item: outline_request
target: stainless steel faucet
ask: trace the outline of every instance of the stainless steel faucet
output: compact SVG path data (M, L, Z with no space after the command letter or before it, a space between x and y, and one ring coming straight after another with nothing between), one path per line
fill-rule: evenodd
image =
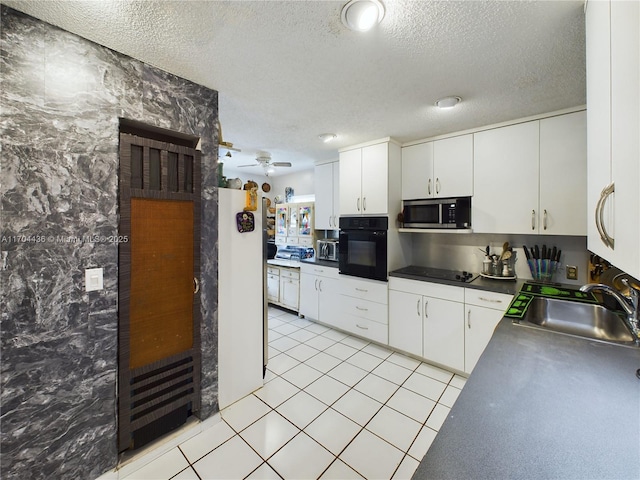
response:
M640 299L640 291L629 283L627 279L622 279L623 284L629 288L629 296L625 296L617 290L605 284L589 284L583 285L579 290L583 292L590 292L595 290L599 290L609 294L615 298L626 313L626 323L634 335L637 343L640 343L640 313L639 309Z

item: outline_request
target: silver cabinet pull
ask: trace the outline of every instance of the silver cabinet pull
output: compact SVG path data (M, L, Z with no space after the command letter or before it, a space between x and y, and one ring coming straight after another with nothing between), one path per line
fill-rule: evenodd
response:
M417 314L418 316L422 315L420 313L420 309L421 299L418 299L417 302Z
M364 308L362 307L356 306L356 309L362 311L368 311L368 308Z
M471 316L471 310L468 310L467 321L467 325L469 329L471 328L471 324L470 320Z
M431 195L431 178L429 178L428 181L428 195Z
M363 197L363 211L366 211L366 197Z
M536 216L536 214L535 210L532 210L532 217L531 222L532 220L531 227L532 225L532 230L535 230Z
M357 201L357 210L360 211L360 198L358 198Z
M478 296L479 300L493 303L502 303L502 300L495 299L491 299L484 297L479 297Z
M548 210L544 209L543 214L543 229L546 230L547 230L547 218L548 216L547 211Z
M424 317L427 318L428 318L428 314L427 310L428 306L428 301L425 301L424 306Z
M315 282L315 287L314 287L317 292L318 288L318 280L316 277Z
M194 282L194 294L196 294L198 293L200 289L200 285L198 279L195 277L193 278Z
M357 327L364 330L368 330L368 327L365 327L358 324L356 324Z
M365 292L365 293L369 291L367 289L363 289L356 287L355 290L361 292Z
M606 230L604 223L604 207L606 203L606 199L615 192L615 184L612 182L611 184L604 188L601 194L601 198L598 204L599 210L597 206L598 213L597 213L600 225L601 237L606 246L611 247L609 248L614 249L615 242L614 238L610 236Z
M436 178L435 187L436 185L436 194L439 194L440 188L440 183L439 178Z
M322 287L322 281L324 280L320 279L318 285L318 289L321 293L322 291L321 285Z

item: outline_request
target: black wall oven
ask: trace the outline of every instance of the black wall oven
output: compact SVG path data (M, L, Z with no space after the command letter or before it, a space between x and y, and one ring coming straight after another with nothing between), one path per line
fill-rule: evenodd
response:
M388 217L341 217L339 221L340 231L339 237L340 247L338 259L340 273L360 277L377 280L387 281L387 243Z

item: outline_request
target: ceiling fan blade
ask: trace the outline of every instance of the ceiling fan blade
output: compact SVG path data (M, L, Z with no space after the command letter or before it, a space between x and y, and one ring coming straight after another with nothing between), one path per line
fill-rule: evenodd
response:
M270 165L277 167L290 167L293 165L289 162L274 162Z
M244 165L239 165L238 168L245 167L255 167L261 165L259 164L246 164Z

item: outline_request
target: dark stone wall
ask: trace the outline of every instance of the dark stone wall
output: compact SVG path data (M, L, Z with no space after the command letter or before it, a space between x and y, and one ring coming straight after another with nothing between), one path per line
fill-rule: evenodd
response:
M2 424L1 428L2 478L94 478L117 465L116 422L118 244L108 238L118 234L118 142L119 118L126 118L202 138L202 263L201 267L202 351L202 419L217 412L217 183L215 164L217 156L217 92L165 72L10 9L2 5L0 47L0 225L1 281L0 318ZM95 292L84 292L84 269L103 266L105 289ZM88 242L83 236L98 237Z

